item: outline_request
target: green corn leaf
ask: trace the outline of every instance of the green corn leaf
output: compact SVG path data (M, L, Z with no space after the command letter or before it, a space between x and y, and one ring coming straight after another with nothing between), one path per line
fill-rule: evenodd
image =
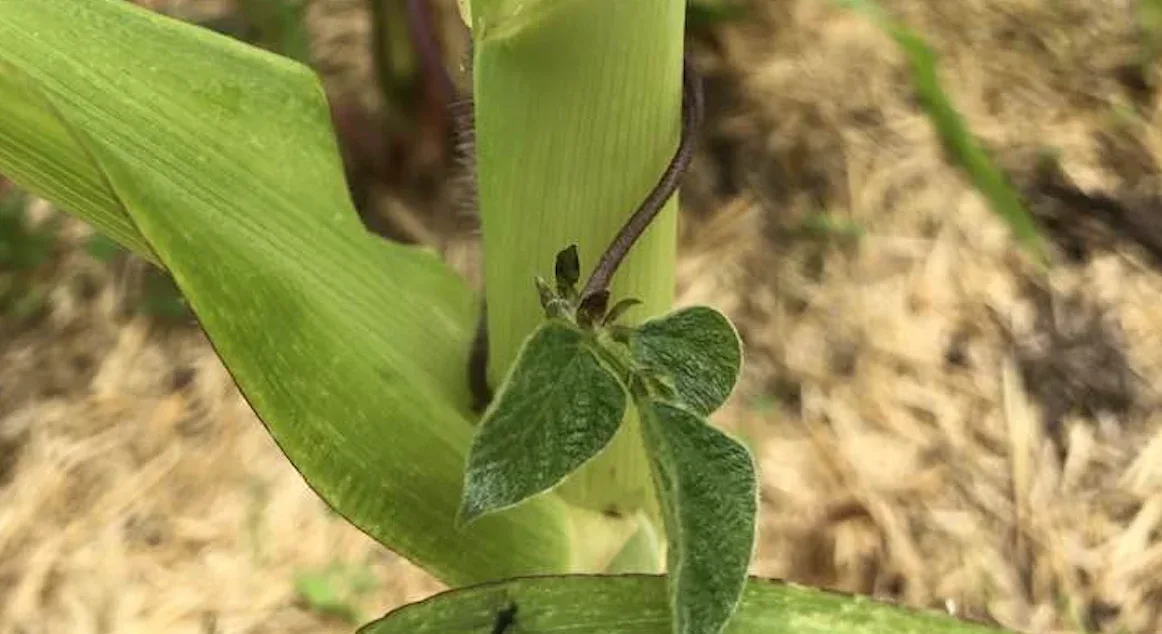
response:
M21 66L10 63L4 53L12 47L14 41L0 42L0 168L12 180L72 211L88 221L101 231L151 262L159 263L147 242L121 207L105 175L95 161L85 155L85 147L77 136L58 115L56 105L44 97ZM0 18L6 17L17 6L7 4L0 6ZM0 34L13 24L0 23Z
M738 378L742 362L741 344L735 329L728 319L716 310L702 305L676 311L646 322L632 332L629 342L633 358L640 364L669 378L681 402L693 411L705 416L719 408L730 394Z
M464 375L475 308L472 295L454 273L429 253L384 242L368 234L350 204L323 94L315 76L304 66L118 0L1 0L0 5L0 174L90 221L120 243L165 265L241 390L286 455L320 495L356 526L450 584L570 569L571 558L562 503L551 496L460 531L454 525L472 426L467 416L469 396Z
M471 450L466 474L461 516L465 521L515 505L558 484L569 474L599 453L613 438L625 414L627 395L620 381L600 360L590 336L562 320L554 319L546 322L531 334L522 347L512 369L499 389L490 408L486 411Z
M597 634L669 634L671 626L663 577L628 575L624 576L571 576L519 579L447 591L424 601L404 606L360 630L359 634ZM727 634L1001 634L1004 630L956 619L943 613L914 610L862 597L820 590L777 581L750 578L737 611L726 630Z
M635 399L658 493L668 540L668 578L675 634L718 634L731 617L741 596L754 546L757 505L756 475L752 458L745 448L688 410L665 403Z
M922 106L940 138L950 159L965 172L978 191L986 198L991 208L1008 226L1020 245L1041 262L1045 263L1046 255L1037 224L1024 205L1019 194L973 135L964 119L942 87L938 72L936 54L920 35L892 20L884 10L872 0L831 0L836 4L859 12L867 16L895 41L907 57L911 66L913 85Z

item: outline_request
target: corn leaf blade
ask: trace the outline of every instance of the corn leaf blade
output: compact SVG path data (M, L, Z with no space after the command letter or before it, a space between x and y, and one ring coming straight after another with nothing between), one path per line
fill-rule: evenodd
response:
M623 576L567 576L520 579L451 590L421 602L409 604L364 627L358 634L441 634L452 632L467 634L544 634L566 632L573 634L669 634L671 625L664 577L627 574ZM862 597L815 589L778 581L749 578L738 609L727 630L727 634L1000 634L1003 630L957 619L942 613L915 610Z
M472 433L464 374L474 309L471 293L447 267L425 252L384 242L366 232L349 202L322 92L315 77L303 66L120 1L3 0L0 13L0 171L15 182L89 220L123 244L157 260L169 270L241 390L286 455L324 499L358 527L447 582L460 583L568 569L569 555L560 501L547 497L505 516L486 519L463 531L454 528L463 468Z

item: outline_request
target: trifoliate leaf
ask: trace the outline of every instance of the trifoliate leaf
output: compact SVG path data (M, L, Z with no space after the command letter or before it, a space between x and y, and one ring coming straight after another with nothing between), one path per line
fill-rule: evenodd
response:
M481 515L509 507L550 489L605 447L615 434L624 416L627 397L621 382L599 360L590 336L561 320L550 320L543 324L526 339L511 370L485 414L470 451L459 517L461 522L468 522Z
M748 568L755 542L755 517L757 509L756 477L753 460L745 447L711 426L701 417L686 409L664 402L642 399L637 404L669 542L667 557L668 588L675 634L717 634L723 630L737 606L746 582Z
M703 306L696 306L677 311L645 322L632 333L629 339L631 352L636 361L647 368L670 376L681 403L699 415L708 415L722 405L731 392L738 378L742 361L741 345L736 331L727 318L716 310Z

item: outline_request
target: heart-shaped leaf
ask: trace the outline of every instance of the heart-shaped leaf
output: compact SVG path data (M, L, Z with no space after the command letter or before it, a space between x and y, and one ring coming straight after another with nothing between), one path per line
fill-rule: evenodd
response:
M670 597L676 634L716 634L722 630L734 611L742 593L754 545L757 502L755 469L751 456L745 448L690 411L664 402L638 399L637 404L661 506L669 544L667 557Z
M519 503L554 486L604 448L614 436L625 414L627 397L624 386L599 359L596 344L588 334L559 318L542 323L525 341L512 368L484 416L470 452L459 519L464 522Z
M670 378L682 404L701 415L708 415L722 405L731 392L738 378L742 361L741 345L736 330L726 317L714 309L704 306L696 306L672 312L659 318L648 320L632 332L629 341L630 349L636 361L650 370L666 375Z

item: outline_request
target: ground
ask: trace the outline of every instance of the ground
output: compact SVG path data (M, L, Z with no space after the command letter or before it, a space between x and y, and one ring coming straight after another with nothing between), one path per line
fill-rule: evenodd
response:
M1162 281L1158 271L1162 100L1136 3L1012 0L939 3L898 0L883 3L890 13L924 34L940 55L941 77L967 122L1022 192L1052 242L1052 267L1045 273L1020 254L1003 223L945 157L910 87L907 63L891 40L865 19L821 0L754 2L746 19L716 26L690 43L708 86L711 124L683 197L679 303L709 303L736 321L746 347L745 379L717 420L751 445L762 473L762 523L754 573L940 608L1026 632L1152 632L1161 629L1162 427L1155 386L1162 382ZM35 328L0 328L0 588L0 632L348 632L350 610L365 618L438 591L440 584L343 523L310 492L255 419L196 327L127 311L134 265L110 266L85 250L86 228L69 222L50 266L37 273L48 311ZM316 0L309 14L330 86L357 86L364 68L346 51L367 35L357 2ZM34 219L53 214L34 202Z

